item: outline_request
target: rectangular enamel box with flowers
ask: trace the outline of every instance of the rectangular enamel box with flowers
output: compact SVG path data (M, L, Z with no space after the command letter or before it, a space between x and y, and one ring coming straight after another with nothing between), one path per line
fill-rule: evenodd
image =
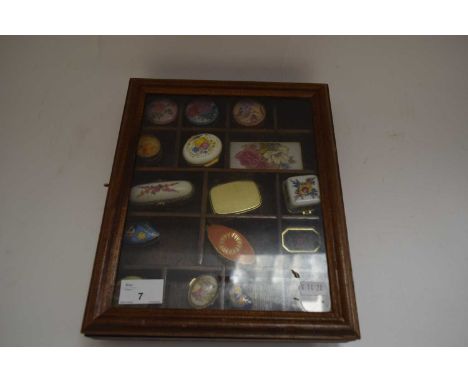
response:
M299 142L231 142L230 149L230 168L262 169L289 169L287 170L303 169L301 146Z

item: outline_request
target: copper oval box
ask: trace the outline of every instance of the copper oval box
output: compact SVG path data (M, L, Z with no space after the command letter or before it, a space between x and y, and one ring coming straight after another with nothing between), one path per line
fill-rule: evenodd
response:
M120 337L124 336L303 341L350 341L360 337L329 97L327 85L319 84L130 79L123 116L81 332L88 336Z

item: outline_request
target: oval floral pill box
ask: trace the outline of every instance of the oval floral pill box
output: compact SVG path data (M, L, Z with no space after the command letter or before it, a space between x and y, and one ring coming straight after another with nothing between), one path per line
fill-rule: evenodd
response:
M135 205L139 205L143 206L148 205L163 205L167 203L172 203L185 200L191 197L194 191L193 185L191 182L182 180L174 180L172 181L166 181L142 184L132 187L130 194L130 202Z

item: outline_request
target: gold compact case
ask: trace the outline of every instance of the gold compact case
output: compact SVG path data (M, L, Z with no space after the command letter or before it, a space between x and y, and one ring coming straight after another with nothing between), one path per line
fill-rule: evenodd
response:
M254 181L248 180L244 180L242 181L234 181L217 185L211 188L209 194L211 206L214 213L222 215L231 214L239 214L251 211L261 206L262 202L261 194L257 185Z
M281 237L281 241L283 249L290 253L315 253L319 250L321 246L320 239L320 235L318 231L314 228L291 227L285 229L282 233Z

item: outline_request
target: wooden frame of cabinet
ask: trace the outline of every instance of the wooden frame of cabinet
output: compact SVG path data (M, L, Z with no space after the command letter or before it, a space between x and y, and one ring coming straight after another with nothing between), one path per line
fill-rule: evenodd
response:
M82 328L82 332L88 336L111 336L246 339L319 341L348 341L360 338L339 172L328 87L324 84L167 80L131 79L129 85L101 228ZM182 213L160 212L156 216L198 219L198 223L193 225L199 227L197 253L203 254L206 220L215 217L211 215L208 207L207 196L210 178L214 174L249 173L249 170L235 170L227 167L229 152L225 149L221 166L192 168L181 165L180 150L184 140L194 129L185 126L181 116L174 127L154 127L149 129L162 134L172 134L168 139L175 144L174 154L170 163L164 163L156 168L135 164L135 152L142 124L146 97L157 94L180 96L197 96L224 97L229 103L229 97L259 97L267 102L271 99L271 124L261 129L230 126L228 105L223 116L225 125L202 129L218 134L227 146L232 135L262 134L266 136L281 134L313 140L315 150L314 167L320 178L322 218L327 259L331 304L330 312L249 311L217 309L198 310L188 309L161 309L121 307L113 307L113 298L125 221L129 214L128 205L129 194L135 172L143 174L155 171L173 174L180 172L198 177L201 187L201 203L199 211ZM312 112L311 121L304 127L286 129L279 125L275 99L298 99L310 103ZM283 216L280 201L280 182L289 172L265 169L259 172L270 176L274 185L272 192L276 193L276 208L274 212L261 217L277 224L279 234L281 221L295 218L290 216ZM256 219L253 215L245 219Z

